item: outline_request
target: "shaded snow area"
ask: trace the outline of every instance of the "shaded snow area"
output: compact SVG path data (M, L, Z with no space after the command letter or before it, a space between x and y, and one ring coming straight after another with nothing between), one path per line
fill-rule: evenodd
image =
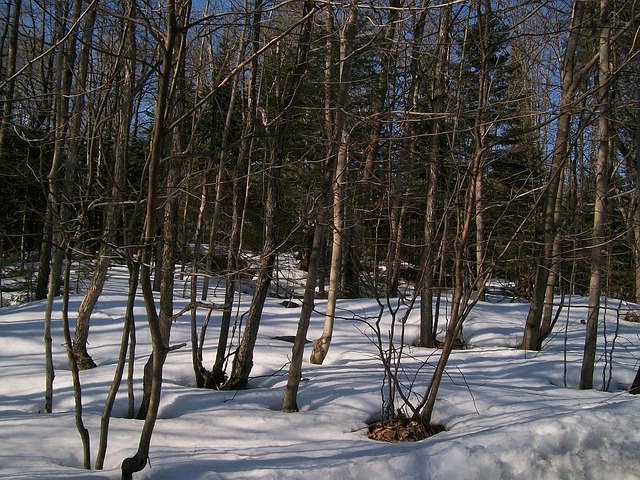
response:
M577 390L584 338L585 299L573 297L560 312L554 333L547 341L542 352L526 352L514 349L521 338L528 304L479 302L466 322L463 334L469 349L453 351L432 420L444 425L447 430L421 442L389 444L367 439L366 422L380 414L383 371L366 319L373 320L379 309L374 300L340 300L333 342L323 366L308 364L309 344L298 398L299 414L280 413L291 344L273 337L294 335L300 309L283 307L281 298L267 300L258 338L250 389L234 392L195 389L190 347L170 352L166 365L161 407L152 440L149 465L134 478L165 479L621 479L640 479L640 399L625 392L634 378L640 355L640 325L618 318L613 300L603 314L595 377L596 391ZM136 452L142 421L127 419L126 385L122 386L111 422L105 471L82 470L82 447L74 422L73 394L61 330L60 303L56 304L53 345L56 373L52 414L41 414L45 386L43 334L44 301L0 309L0 479L120 478L120 462ZM126 271L115 268L93 315L88 348L99 368L81 373L85 425L90 430L93 459L97 451L101 412L114 372L126 299ZM405 379L418 397L426 387L440 352L410 346L418 334L418 305L406 324ZM137 334L136 377L142 377L142 367L151 351L141 297L136 308ZM220 312L213 312L205 349L205 366L213 364ZM189 315L177 319L172 329L172 344L190 341ZM318 301L308 338L317 339L322 329L324 302ZM248 310L250 296L239 296L238 319ZM72 320L82 297L76 295L71 302ZM176 298L175 311L182 309L189 300ZM136 404L141 397L140 378L136 380ZM382 320L383 335L389 330L389 317ZM199 310L198 324L203 322L205 310Z

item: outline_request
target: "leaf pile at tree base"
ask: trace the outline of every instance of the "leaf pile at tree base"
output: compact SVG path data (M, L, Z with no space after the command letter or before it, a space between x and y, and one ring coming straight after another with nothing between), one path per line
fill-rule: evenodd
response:
M391 420L374 422L368 426L368 438L379 441L383 441L392 443L403 442L413 442L422 440L445 430L444 426L439 424L434 424L424 425L422 422L406 418L398 418Z
M624 318L625 321L636 323L640 323L640 310L629 310L626 314Z

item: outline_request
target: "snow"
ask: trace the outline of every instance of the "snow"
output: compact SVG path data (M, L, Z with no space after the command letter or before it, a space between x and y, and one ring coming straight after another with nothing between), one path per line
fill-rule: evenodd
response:
M541 353L514 349L521 337L528 304L478 302L468 319L462 334L470 349L453 351L433 418L448 430L416 443L390 444L367 439L366 422L380 413L383 370L365 320L372 320L379 308L373 299L341 300L333 342L324 365L305 364L298 399L301 412L289 415L280 411L291 344L272 337L294 335L300 309L283 307L280 299L268 299L258 337L250 390L235 392L195 389L189 347L171 352L167 360L159 418L153 436L148 466L134 478L163 479L460 479L640 479L640 398L626 393L638 367L640 352L640 324L626 322L617 316L618 301L610 301L602 316L595 380L596 390L577 390L584 338L585 299L574 297L566 300L555 329ZM109 444L104 471L83 471L81 442L74 423L73 391L61 332L60 303L56 304L53 347L56 372L52 414L41 414L44 392L44 359L42 339L45 302L0 308L0 479L119 479L121 461L136 452L142 421L127 419L126 387L122 386L110 425ZM81 373L84 421L91 434L92 456L96 455L101 412L115 368L126 299L126 270L115 267L93 315L88 348L99 368ZM406 324L405 369L416 396L424 390L440 352L410 346L417 335L418 305ZM137 374L139 378L150 349L141 297L136 307L137 333ZM214 312L205 349L205 365L213 364L219 315ZM174 322L171 343L190 342L189 319L187 315ZM318 338L322 329L323 301L318 301L308 338ZM239 315L247 311L251 296L239 297ZM72 296L71 313L76 311L82 296ZM176 312L189 300L176 298ZM384 316L382 332L387 333L389 316ZM142 397L138 378L136 400ZM199 324L205 313L199 310Z

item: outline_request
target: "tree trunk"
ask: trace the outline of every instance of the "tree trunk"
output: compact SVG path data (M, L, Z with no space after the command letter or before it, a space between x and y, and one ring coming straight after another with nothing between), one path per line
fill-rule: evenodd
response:
M418 408L420 421L427 426L431 421L436 400L441 382L448 360L462 329L462 325L472 306L469 302L471 290L465 277L466 252L471 234L471 227L476 197L475 188L477 184L476 179L481 173L481 156L475 155L472 163L469 168L469 177L462 215L461 224L457 238L455 249L454 266L454 280L452 302L450 315L440 357L421 404ZM476 277L476 283L481 277Z
M215 361L211 372L216 388L222 385L225 381L225 366L227 345L238 275L241 237L244 207L246 200L246 190L243 182L248 176L250 151L256 123L257 100L258 59L256 55L251 62L247 91L247 112L242 136L240 149L234 173L232 191L232 211L231 230L227 256L227 265L225 299ZM259 51L260 45L262 6L262 0L256 0L253 11L251 41L253 54Z
M134 313L135 303L137 295L137 289L139 282L139 277L140 265L131 258L128 258L128 269L130 278L125 319L129 326L130 335L129 338L129 348L127 354L128 358L127 367L127 386L128 408L127 418L133 419L135 415L134 375L136 346L136 329Z
M301 311L293 347L287 382L283 402L282 411L288 413L298 412L297 397L298 388L302 375L302 362L310 318L315 306L315 289L318 278L318 273L322 246L324 241L325 221L324 209L328 207L328 201L324 200L320 206L317 215L313 243L310 254L308 271ZM324 199L329 198L330 193L332 173L331 162L327 162L325 169L325 186Z
M480 32L478 49L480 56L480 65L477 73L478 81L477 93L478 97L478 105L472 130L474 153L478 158L474 160L479 170L475 182L475 220L476 240L475 251L476 277L480 278L484 277L485 261L487 247L485 238L484 201L483 187L484 183L484 174L487 152L487 136L492 121L488 115L492 80L490 76L491 62L493 61L491 51L495 46L491 44L491 1L479 0L477 4L477 15ZM484 281L478 291L478 300L485 301Z
M241 343L233 360L231 375L226 383L220 369L220 373L216 379L226 389L234 389L245 388L248 383L249 374L253 365L253 348L257 334L260 316L268 292L275 259L275 243L271 246L276 226L272 222L274 217L269 218L269 214L277 216L276 210L270 211L274 206L273 202L277 202L277 194L274 190L273 178L269 175L267 190L269 198L267 202L265 216L265 237L261 261L260 274L256 282L253 298L247 322ZM250 148L250 143L249 139L253 134L255 127L257 111L257 87L259 63L257 58L253 58L251 65L250 81L248 87L248 116L243 137L240 157L246 150L247 154ZM252 52L256 53L260 47L262 8L263 4L262 0L256 0L254 5L251 23L252 30L251 35ZM234 178L234 200L236 197L236 184ZM218 347L218 356L220 353L221 341ZM234 218L237 213L234 208ZM214 369L214 376L218 372ZM238 236L238 249L240 240ZM241 189L238 182L237 188ZM275 175L279 175L279 169Z
M440 117L444 112L445 108L444 102L446 89L445 80L445 71L449 56L450 47L449 34L451 27L451 3L443 6L439 9L439 24L438 41L436 49L436 62L434 68L434 83L431 103L434 116L432 123L427 169L427 183L423 231L424 241L421 270L421 285L420 294L421 300L419 345L431 348L435 346L436 332L433 311L433 292L436 257L434 251L436 228L437 166L440 160L442 140L442 121ZM412 57L412 87L411 102L412 108L416 108L418 101L419 67L416 63L418 58L419 42L423 35L427 5L416 27L412 48L416 50ZM416 147L416 133L413 127L410 140L411 144L410 151L411 156L417 156Z
M233 79L227 113L220 143L220 156L215 185L215 196L212 214L210 220L210 228L208 244L208 249L205 262L205 270L206 274L203 279L203 287L201 298L203 301L207 299L209 286L209 276L212 272L213 262L216 248L215 237L217 232L223 196L223 179L226 165L229 153L227 145L230 133L234 109L238 92L238 84L240 79L240 75L236 75ZM239 65L245 50L248 25L244 26L238 49L237 63ZM210 132L211 137L212 149L213 151L214 131ZM211 53L211 60L213 63L213 53ZM207 184L203 184L204 190Z
M154 244L156 240L156 228L160 171L160 162L167 132L170 101L170 88L174 72L174 65L182 65L182 59L176 60L176 44L181 38L180 53L184 53L186 30L186 24L188 20L191 4L189 0L177 4L173 1L169 1L166 6L167 22L162 48L162 60L159 71L154 123L152 133L151 149L149 153L148 168L147 207L146 211L144 238L140 255L140 280L152 344L152 364L149 401L137 451L133 457L126 458L121 464L122 479L130 479L134 473L143 469L147 463L151 439L157 417L160 400L163 367L169 348L169 340L172 318L158 315L155 303L151 280L151 272L150 268ZM172 298L165 298L165 294L172 296L174 292L162 288L160 312L166 311L164 305L172 303Z
M107 275L112 251L112 247L115 243L120 216L120 207L124 193L126 177L125 173L126 157L129 145L129 135L133 97L134 82L133 77L133 67L129 64L129 69L124 76L123 99L119 109L118 133L113 148L114 167L113 168L111 192L111 206L105 209L102 241L91 281L86 291L78 311L73 342L73 351L79 370L94 368L96 364L88 353L87 346L91 314L102 291ZM83 38L83 45L78 63L80 68L78 97L83 98L88 69L88 50L91 43L91 36L87 39ZM77 110L74 105L74 136L79 136L79 123L83 113L84 102L78 99ZM97 8L93 7L85 22L84 32L92 32L96 16ZM77 155L78 141L74 140L72 149ZM132 51L127 50L130 60L126 61L130 64L133 60ZM125 42L132 42L126 34L122 37Z
M36 283L33 298L35 300L41 300L47 298L48 282L51 265L52 245L53 215L51 210L48 205L44 213L42 234L40 241L40 247L38 255L38 268L36 276Z
M70 223L77 158L65 151L65 147L69 142L70 103L76 58L77 31L67 31L67 25L65 21L59 21L57 36L61 39L66 37L65 41L61 43L58 49L56 61L57 66L60 70L54 89L55 126L54 139L54 148L52 164L48 179L52 218L52 235L53 243L64 250L64 244L72 233ZM53 288L48 290L56 296L60 295L62 263L65 254L52 252L51 261L51 270L57 274L49 276L49 282L53 281ZM68 21L73 29L77 28L81 13L81 1L73 3L72 16ZM63 2L57 0L56 9L62 18L67 18Z
M370 111L366 119L368 134L363 171L359 180L356 193L356 212L354 226L350 228L343 234L343 238L347 235L356 237L347 244L348 251L347 256L348 265L357 267L356 262L351 261L354 257L362 258L364 241L363 234L365 218L366 203L374 191L371 185L376 179L375 165L379 160L379 155L386 108L388 108L389 88L393 86L397 61L396 50L398 44L396 40L400 22L399 18L402 12L402 2L398 0L389 0L389 6L386 20L382 29L379 58L380 65L376 80L376 86L373 92ZM388 258L387 281L387 296L397 296L397 276L393 275L395 267L399 266L400 259L392 253ZM394 242L401 238L402 220L402 215L398 213L402 208L402 202L401 195L394 195L389 203L397 207L396 216L392 221L390 228L395 229L396 234ZM360 281L358 271L354 272L347 271L356 281ZM351 297L359 290L359 285L355 285L356 290L349 293ZM346 288L352 290L351 286L347 283ZM331 82L330 78L324 80ZM337 141L334 145L340 145ZM341 137L337 136L338 142Z
M596 172L596 187L594 207L591 254L591 273L590 277L588 311L585 342L580 381L580 389L593 389L593 380L597 343L603 263L603 251L605 244L606 205L609 187L608 182L609 175L610 133L609 115L610 111L610 70L609 58L610 42L610 0L600 0L599 80L600 86L598 94L598 123L599 137Z
M556 285L560 275L561 253L561 236L557 233L553 241L552 253L550 261L550 268L548 274L544 300L543 314L538 336L536 350L542 350L543 342L551 333L553 328L553 321L554 301L556 290ZM556 225L560 226L562 222L562 202L564 187L562 181L557 190L554 220Z
M336 304L339 290L342 267L342 258L344 227L344 211L343 200L345 185L345 179L347 167L348 145L348 134L346 122L336 121L336 125L342 124L340 135L339 147L337 155L336 172L333 185L333 234L328 297L323 330L320 338L315 341L310 360L311 364L322 364L330 347L334 324ZM339 112L345 106L339 106Z
M401 248L404 236L404 231L407 208L407 198L401 194L400 183L390 179L390 184L388 190L390 197L389 226L390 230L386 263L387 264L385 294L386 298L393 298L399 295L401 256Z
M629 393L632 394L636 395L640 394L640 367L639 367L633 382L629 390Z
M16 80L14 76L16 69L16 64L18 45L18 31L20 20L22 0L15 0L11 13L11 19L8 25L8 35L9 39L6 56L7 55L6 65L3 72L6 79L6 91L3 93L4 97L0 127L0 158L4 155L6 136L11 120Z
M69 113L69 101L71 85L71 71L75 54L75 35L71 34L65 45L59 45L55 58L57 70L54 86L54 116L55 120L53 157L48 177L47 211L46 216L48 224L45 229L45 235L51 234L49 248L51 252L44 326L45 350L45 361L46 375L44 412L52 413L53 383L54 376L51 343L51 320L54 301L54 297L60 295L60 278L64 256L63 244L66 240L65 230L67 230L68 208L63 197L65 193L61 177L62 170L64 163L64 145ZM56 38L63 39L67 34L65 21L59 21L55 34ZM62 2L58 0L56 4L56 10L61 18L66 18ZM76 6L74 20L79 16L79 7Z
M83 450L83 467L88 470L91 469L90 441L89 432L84 425L82 414L82 393L79 372L72 348L72 342L69 323L69 315L70 274L72 258L71 255L72 249L68 246L65 252L65 264L62 313L63 333L65 341L65 347L67 351L68 363L71 373L74 393L75 415L76 426L81 439Z
M53 384L55 377L53 358L51 329L53 308L55 293L55 283L54 278L59 278L59 271L55 268L51 268L49 276L48 290L44 320L44 336L45 358L45 384L44 413L53 413ZM57 260L56 256L62 256L62 252L59 246L53 246L52 256ZM52 265L61 265L57 261Z
M635 222L633 222L634 242L635 278L635 302L640 304L640 189L636 188L635 194L634 211L634 216ZM636 118L637 125L635 134L636 136L636 154L635 163L636 185L640 185L640 110L637 111ZM638 91L638 100L640 104L640 91Z
M315 289L318 276L321 249L324 238L327 210L332 198L332 188L337 162L337 155L331 155L325 166L323 188L317 214L313 244L310 257L309 266L302 307L295 338L288 375L288 380L283 400L282 412L298 412L297 394L302 374L302 364L306 337L315 302ZM348 86L351 75L352 55L358 15L357 5L353 4L349 9L348 15L340 35L340 77L336 104L345 106L348 93ZM337 132L342 132L346 117L345 112L339 109L336 118L335 128Z
M333 208L333 232L327 303L323 331L320 338L315 340L310 359L311 364L322 364L330 347L334 324L336 304L340 289L342 270L342 262L344 246L343 240L345 233L344 210L344 199L348 157L348 144L349 136L345 112L347 96L340 96L336 100L335 117L332 113L330 102L325 102L325 109L329 109L329 114L324 113L333 119L327 121L329 140L329 155L336 156L335 162L336 168L332 186ZM370 138L369 149L377 149L377 139L379 135L379 121L371 135L374 140ZM341 63L351 47L343 44L341 48ZM342 77L344 70L339 74L342 81L349 81L350 79ZM325 92L329 92L329 85L324 85ZM325 81L330 80L330 76L325 75ZM331 51L326 52L331 59ZM386 95L382 95L382 104ZM341 69L345 68L342 62Z
M262 312L272 279L279 240L278 229L280 209L280 175L285 159L285 145L287 131L303 78L307 68L314 17L316 9L311 1L305 1L303 8L303 16L305 20L301 27L301 34L299 39L295 66L292 75L291 81L283 97L279 100L277 122L272 132L267 128L268 133L272 133L273 137L269 142L270 151L269 172L267 179L267 194L265 208L265 235L263 244L261 264L251 305L248 314L243 336L234 358L232 372L225 386L226 389L246 388L253 363L253 354Z
M122 380L127 358L127 350L132 347L129 343L134 326L133 306L138 283L138 269L134 268L129 270L129 293L127 305L127 309L124 320L119 353L113 380L107 395L101 417L100 426L99 444L96 458L95 469L102 470L104 466L108 442L108 432L111 415L117 394ZM134 417L131 411L130 418Z
M523 339L518 348L534 350L539 348L540 328L544 305L549 273L553 261L554 253L553 248L557 233L556 212L556 204L558 196L558 189L561 188L569 146L573 105L573 98L580 76L575 73L575 64L578 45L582 35L584 13L586 4L582 1L576 0L573 6L573 13L570 32L565 49L563 61L560 101L556 135L549 177L545 192L543 212L544 220L544 233L543 252L536 270L536 277L529 311L526 321Z

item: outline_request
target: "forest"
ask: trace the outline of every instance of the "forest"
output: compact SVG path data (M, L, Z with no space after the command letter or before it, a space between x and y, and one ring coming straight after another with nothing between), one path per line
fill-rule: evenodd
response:
M431 418L450 354L464 344L463 326L477 306L496 293L527 304L526 317L516 350L540 352L559 319L558 305L575 295L586 298L585 333L578 389L593 389L598 332L605 297L630 305L640 302L640 8L634 0L391 0L387 1L147 0L4 0L0 9L0 305L44 301L45 412L53 412L52 326L61 314L78 407L81 403L80 375L98 366L91 352L92 315L114 265L127 267L129 293L112 401L127 370L127 352L135 347L135 329L147 328L152 348L144 369L143 402L132 416L144 421L137 453L122 462L123 479L145 468L160 403L164 363L175 349L191 349L194 385L228 392L250 388L254 350L266 302L275 297L299 309L281 411L299 412L298 393L311 318L322 301L323 333L313 342L310 363L320 366L329 353L339 301L365 298L394 313L391 334L379 328L377 343L389 389L379 420L411 419L418 435L429 436L440 428ZM428 388L419 402L408 399L398 375L404 351L393 339L415 307L420 320L416 346L440 351ZM191 318L190 342L174 345L169 337L177 318ZM282 264L292 258L302 281L297 289L281 280ZM202 361L206 336L216 355L211 366ZM238 322L239 294L249 293L251 300ZM74 264L86 269L82 286L73 283ZM174 306L177 280L189 302ZM133 315L136 296L144 302L144 315ZM81 293L77 310L70 311L68 298ZM629 391L640 393L640 368ZM86 447L80 406L76 421ZM640 310L628 309L627 318L640 317ZM404 317L394 305L408 307Z

